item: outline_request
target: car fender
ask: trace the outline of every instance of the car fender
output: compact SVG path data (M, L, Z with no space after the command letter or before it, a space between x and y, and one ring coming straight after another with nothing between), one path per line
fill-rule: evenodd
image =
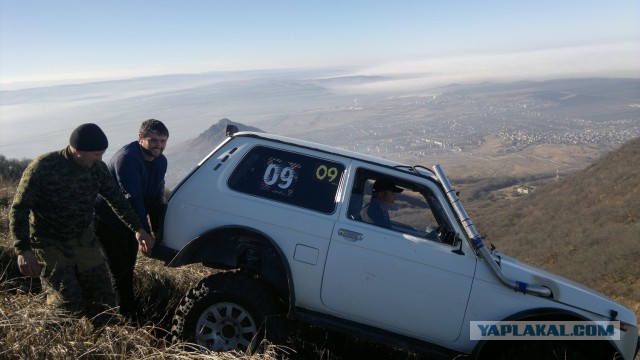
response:
M295 304L295 296L290 267L286 257L273 239L258 230L242 226L225 226L209 230L190 241L175 256L169 263L167 267L177 267L194 263L201 263L208 267L222 270L239 269L249 272L267 282L283 299L288 300L290 304Z
M533 321L537 320L542 321L589 321L591 320L582 315L565 309L551 308L535 308L533 309L529 309L513 314L499 321ZM472 353L472 359L478 359L481 355L482 351L485 346L491 342L487 340L480 340L476 345ZM612 349L616 347L613 345L611 340L608 341Z

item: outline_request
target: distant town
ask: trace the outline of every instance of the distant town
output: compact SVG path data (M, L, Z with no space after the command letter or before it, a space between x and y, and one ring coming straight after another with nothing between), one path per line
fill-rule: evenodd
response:
M531 145L544 144L621 144L640 135L640 99L626 104L604 101L588 104L589 99L582 99L578 96L557 94L558 99L550 99L550 94L527 94L511 97L482 98L452 94L391 98L381 102L368 103L363 101L355 101L351 106L330 111L318 111L315 117L324 117L330 124L332 117L344 118L345 126L337 126L296 134L309 140L332 145L359 152L374 154L402 154L406 156L420 156L453 152L471 152L481 144L485 136L493 134L501 138L504 152L519 151Z

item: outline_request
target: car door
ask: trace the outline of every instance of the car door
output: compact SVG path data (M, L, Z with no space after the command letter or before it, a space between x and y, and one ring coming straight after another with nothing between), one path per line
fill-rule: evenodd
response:
M451 223L451 211L435 184L427 180L412 176L394 176L387 171L377 171L371 166L361 166L348 181L345 199L349 204L334 228L325 265L321 295L323 304L332 311L352 320L422 339L435 339L443 341L453 341L459 336L472 284L477 259L469 248L463 248L459 241L454 244L452 232L462 233L457 222ZM397 194L396 203L390 211L391 228L363 222L357 211L371 202L369 188L376 178L382 176L393 179L404 191ZM442 230L449 232L446 237Z

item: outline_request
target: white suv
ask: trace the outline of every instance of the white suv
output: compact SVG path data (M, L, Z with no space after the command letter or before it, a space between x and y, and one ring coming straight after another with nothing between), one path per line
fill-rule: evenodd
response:
M164 226L164 245L175 254L168 266L198 263L224 271L204 279L186 294L175 313L171 331L177 339L193 342L213 350L253 350L262 338L274 335L286 316L410 349L450 358L458 354L471 354L483 358L512 358L523 351L563 351L568 356L613 359L616 352L624 359L632 359L638 350L638 328L636 316L623 306L583 286L486 249L439 165L430 170L420 166L411 166L322 145L262 133L238 132L229 128L228 137L177 186L169 199ZM522 325L553 321L576 322L607 321L615 324L615 336L599 341L559 341L547 332L548 341L490 341L475 334L483 326L476 322L519 321ZM394 183L396 200L388 210L388 223L381 224L362 216L371 200L372 186L379 179Z

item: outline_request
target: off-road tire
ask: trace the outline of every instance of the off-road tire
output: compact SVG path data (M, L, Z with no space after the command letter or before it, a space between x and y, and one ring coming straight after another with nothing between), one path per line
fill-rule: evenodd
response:
M172 321L171 335L174 342L186 342L193 343L214 351L222 351L237 350L252 353L256 352L264 339L277 343L283 335L284 312L283 307L269 289L259 280L239 272L227 272L213 275L204 279L188 291L178 306Z

